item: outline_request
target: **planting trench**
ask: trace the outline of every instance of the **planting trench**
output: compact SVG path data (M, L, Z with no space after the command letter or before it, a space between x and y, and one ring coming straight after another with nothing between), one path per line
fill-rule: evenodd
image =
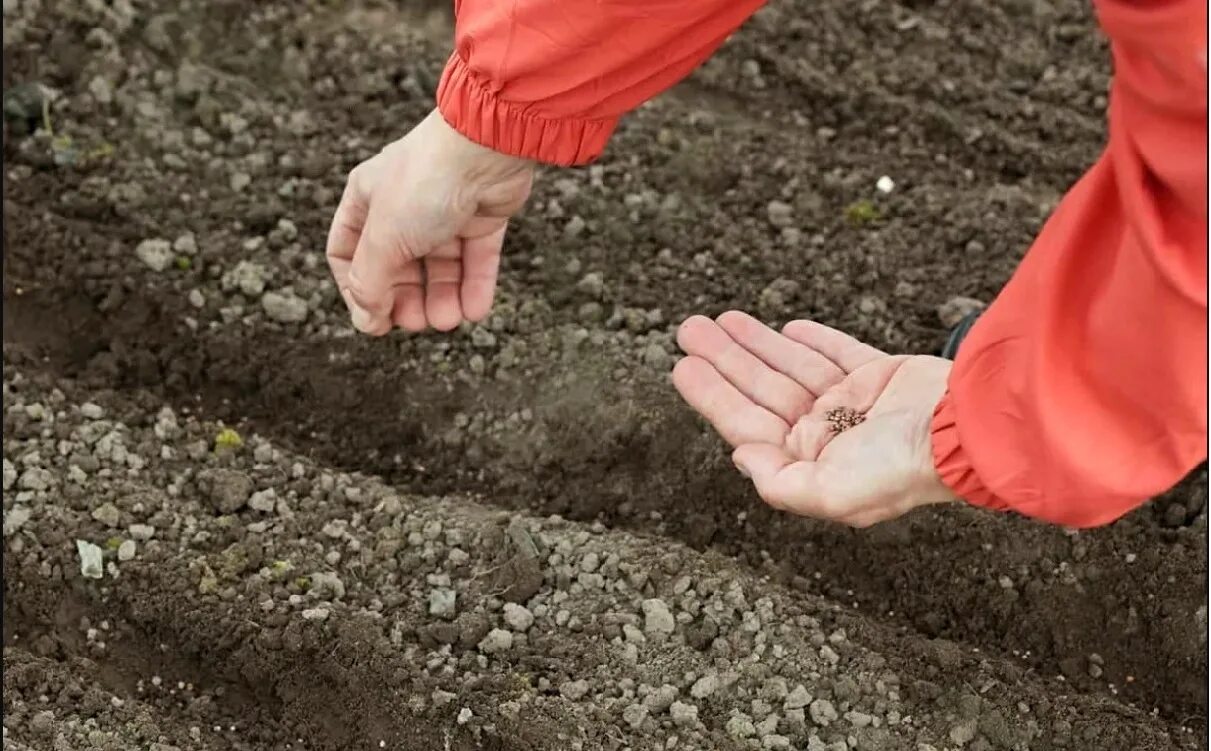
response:
M1082 5L774 3L678 91L629 117L600 167L545 175L509 239L500 303L485 327L452 335L368 340L350 333L322 264L322 240L344 171L422 115L445 51L440 24L412 9L368 3L340 13L294 3L159 4L131 16L48 2L37 17L20 4L7 25L5 84L36 78L65 92L53 115L74 146L5 131L5 458L15 473L4 510L30 509L31 520L5 540L6 729L23 744L160 742L186 748L364 748L417 735L419 747L646 748L675 736L688 748L829 746L853 738L858 747L1194 748L1205 724L1205 480L1195 480L1110 528L1077 534L965 509L930 510L862 533L786 517L759 506L710 433L678 403L667 382L674 324L689 314L745 307L772 321L811 315L895 351L929 351L945 336L936 308L957 294L990 299L1056 198L1098 150L1106 63ZM113 578L81 580L73 541L131 538L131 523L155 529ZM214 507L216 470L281 496L263 509ZM501 568L531 583L528 629L507 625ZM250 441L230 456L195 451L223 422ZM97 424L95 402L136 462L84 440ZM645 599L666 603L674 633L652 626ZM167 240L170 264L149 270L150 245ZM456 592L454 612L429 607L436 590ZM898 181L886 198L871 189L882 173ZM300 322L265 293L306 310ZM49 37L43 15L69 33Z

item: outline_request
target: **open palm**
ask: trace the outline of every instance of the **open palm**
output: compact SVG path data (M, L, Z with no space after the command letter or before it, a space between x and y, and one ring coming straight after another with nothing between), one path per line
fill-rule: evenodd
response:
M923 356L891 356L842 333L812 321L792 321L779 334L745 313L729 312L714 320L699 316L688 319L678 332L678 342L687 355L674 370L674 382L680 393L734 448L733 460L753 481L758 493L771 505L801 514L862 527L901 515L917 505L952 499L933 469L929 430L933 409L944 392L950 362ZM833 409L848 408L866 416L863 423L837 434L827 416Z

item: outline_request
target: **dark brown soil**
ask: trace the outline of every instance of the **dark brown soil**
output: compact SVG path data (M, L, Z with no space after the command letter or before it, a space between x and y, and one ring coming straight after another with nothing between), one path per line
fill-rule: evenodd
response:
M698 705L697 725L654 713L635 725L621 713L662 669L690 702L679 673L728 672L744 650L708 633L692 605L669 643L649 638L638 666L614 661L622 594L561 570L584 554L581 539L660 574L633 592L680 603L682 571L704 602L735 580L805 626L777 636L788 681L861 714L917 716L921 724L776 726L800 748L858 737L862 748L1206 748L1206 470L1111 528L1076 533L964 508L925 511L860 533L763 508L711 435L668 386L675 325L686 316L743 307L772 322L810 316L896 352L933 352L946 336L937 308L957 295L990 301L1056 200L1101 148L1107 59L1083 2L774 2L686 83L627 119L600 166L546 174L510 236L497 312L476 332L371 340L351 334L324 267L321 244L346 171L424 115L449 42L443 14L413 3L147 2L126 19L122 5L48 1L16 4L5 20L5 88L35 80L60 92L51 109L56 139L5 123L5 472L50 471L52 486L5 492L6 523L17 504L34 514L18 535L5 530L5 731L25 747L129 748L130 742L192 748L366 748L412 740L411 748L649 748L680 732L684 748L760 748L724 729L736 711L755 714L744 682ZM116 578L81 579L73 540L107 541L93 511L111 499L127 524L150 522L158 535ZM270 535L246 531L260 512L210 513L202 468L247 472L257 487L301 499ZM69 478L82 425L81 403L99 404L147 468ZM418 519L460 529L469 568L384 548L384 527L421 535ZM854 699L814 639L843 629L861 695L885 668L899 675L901 698ZM533 607L537 622L503 667L480 644L504 599ZM253 573L280 560L340 573L349 595L327 597ZM188 440L212 436L220 423L263 438L270 454L186 458ZM541 528L560 558L535 562L501 540L507 519ZM427 610L430 586L452 570L466 620L447 623ZM266 314L264 292L294 295L307 305L303 323L280 323ZM160 238L171 247L168 267L152 271L135 249ZM255 560L219 576L215 592L198 585L235 550ZM321 531L338 518L369 537L357 547ZM189 424L181 437L157 433L165 406ZM194 685L171 696L146 688L152 674ZM584 699L557 687L580 676L595 686ZM317 624L295 608L331 608ZM395 518L374 503L397 493ZM886 196L873 187L886 174L897 186ZM65 416L31 417L32 403Z

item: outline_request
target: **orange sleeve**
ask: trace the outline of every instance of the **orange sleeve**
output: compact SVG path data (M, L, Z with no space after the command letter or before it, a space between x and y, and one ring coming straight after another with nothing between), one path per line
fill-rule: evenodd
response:
M1207 5L1205 0L1154 2L1098 1L1100 23L1110 38L1116 70L1109 101L1109 142L1104 155L1064 198L1011 280L969 334L956 361L946 395L935 411L932 436L935 464L944 482L969 502L1075 527L1088 527L1111 522L1177 482L1207 456Z
M715 51L732 32L763 4L761 0L472 0L456 0L455 48L437 89L438 108L447 122L469 139L500 152L557 165L585 164L601 154L621 115L675 84Z

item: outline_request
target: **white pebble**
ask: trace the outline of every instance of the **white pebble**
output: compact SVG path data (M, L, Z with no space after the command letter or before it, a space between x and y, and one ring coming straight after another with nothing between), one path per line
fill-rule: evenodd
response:
M877 190L885 194L892 192L895 187L895 182L888 176L884 175L877 180L876 185Z

